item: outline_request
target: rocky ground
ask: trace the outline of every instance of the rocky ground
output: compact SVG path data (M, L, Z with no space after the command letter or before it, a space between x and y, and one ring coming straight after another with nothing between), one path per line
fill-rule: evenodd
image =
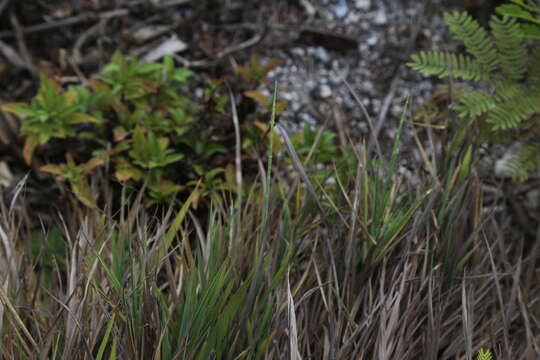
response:
M261 86L259 90L270 94L273 81L277 82L280 96L289 100L289 104L281 119L291 132L299 131L305 123L325 126L338 131L341 141L346 141L346 133L354 136L354 141L361 141L373 133L378 135L384 147L391 148L398 121L407 97L412 104L421 104L432 96L436 85L444 82L437 79L425 77L404 66L411 54L423 50L455 50L458 43L452 41L442 17L445 10L466 9L484 24L499 1L477 0L381 0L260 0L196 1L188 0L62 1L48 2L40 0L22 2L0 1L0 53L4 70L0 74L0 97L3 102L28 100L36 91L38 73L43 72L65 84L83 82L105 65L116 48L145 61L156 60L168 53L174 54L178 61L210 77L227 77L234 81L233 66L247 63L254 53L264 61L281 58L282 63L268 74L269 86ZM6 155L16 141L13 120L7 117L0 124L0 149ZM489 158L485 167L488 174L495 172L508 149L499 149L494 158ZM538 204L540 195L529 191L525 196L531 204ZM406 130L404 144L412 141L410 129ZM242 113L242 98L238 96L239 108ZM194 91L195 96L202 94L202 88ZM241 116L254 116L253 112L245 112Z

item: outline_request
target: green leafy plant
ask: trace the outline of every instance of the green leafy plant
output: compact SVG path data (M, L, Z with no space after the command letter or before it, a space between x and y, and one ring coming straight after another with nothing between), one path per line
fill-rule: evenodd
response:
M490 350L479 349L477 356L477 360L492 360L492 355L490 351Z
M411 61L407 65L420 72L442 78L449 77L464 81L453 85L455 101L453 109L463 121L475 121L479 123L481 141L508 141L518 139L534 143L540 130L540 47L536 46L531 52L524 40L522 29L515 18L506 16L500 17L493 15L490 21L491 35L465 12L454 12L443 15L456 39L463 42L468 55L430 51L411 55ZM517 159L525 160L519 167L528 174L533 167L530 163L531 159L519 155ZM526 179L525 172L513 173L515 178ZM524 133L533 134L531 139L526 139ZM535 162L534 168L540 168L540 162ZM529 148L525 153L532 153ZM515 2L524 5L522 1Z
M71 154L66 152L66 163L56 164L49 164L41 167L39 170L57 175L59 180L68 180L71 184L72 190L80 201L87 206L92 208L96 206L95 199L92 195L92 192L87 182L86 175L90 174L93 169L104 164L103 160L98 158L94 158L85 163L80 164L76 164Z
M234 71L238 73L242 78L248 87L256 86L264 82L267 74L273 69L280 65L284 61L276 58L270 60L264 64L260 61L259 57L255 53L251 57L249 66L238 66L234 67Z
M535 39L540 39L540 5L531 0L528 1L524 0L511 0L512 4L505 4L496 8L496 12L502 15L524 20L528 23L520 23L519 26L524 36Z
M24 153L25 160L29 163L31 162L34 150L38 146L46 143L53 138L59 138L63 139L69 136L74 136L76 133L74 125L81 123L98 123L97 119L83 112L83 106L78 101L77 93L72 91L64 92L51 80L41 74L40 79L41 85L36 95L30 104L18 103L13 103L2 106L3 110L26 117L22 125L20 131L25 138Z
M147 137L145 136L143 128L137 127L133 133L133 140L132 149L129 154L134 163L140 167L150 169L158 167L163 167L184 158L182 154L174 154L172 149L167 149L170 140L166 137L157 138L153 132L149 132Z
M300 158L304 164L312 164L312 174L318 181L322 183L326 180L337 175L345 184L354 173L359 159L349 147L338 145L336 142L338 135L333 131L326 129L318 129L306 123L302 132L292 136L291 140ZM335 167L337 174L334 170Z
M190 70L176 67L171 57L165 57L161 63L139 63L134 59L128 59L116 52L107 66L86 86L72 86L65 91L45 76L41 76L41 86L37 94L30 104L15 103L3 105L3 109L24 117L20 132L25 138L24 156L29 163L36 146L64 146L57 142L52 144L50 140L54 138L65 139L69 137L84 145L73 149L65 148L65 153L70 152L66 164L47 164L40 170L59 175L59 180L65 180L69 182L75 195L87 206L96 206L86 179L96 167L112 161L115 180L137 183L146 182L149 190L147 204L165 201L174 193L193 186L202 178L201 188L206 188L204 194L208 194L214 189L225 189L222 163L214 163L217 153L227 153L226 147L218 140L208 140L218 137L220 129L209 123L213 119L196 122L197 112L201 107L184 94L188 79L194 75ZM212 113L224 117L225 98L217 94L221 81L211 81L205 92L205 101L212 104Z

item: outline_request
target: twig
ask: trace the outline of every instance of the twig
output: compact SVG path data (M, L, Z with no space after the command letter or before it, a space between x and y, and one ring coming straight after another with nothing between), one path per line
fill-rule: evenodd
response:
M75 25L82 22L98 20L107 20L113 18L125 16L130 14L130 9L147 1L143 0L141 1L135 1L129 4L127 8L123 8L102 12L103 13L88 12L58 20L53 21L30 26L22 29L22 33L26 34L44 31L56 28ZM165 9L169 7L186 4L191 2L191 0L170 0L156 6L155 7L159 9ZM11 37L15 35L13 31L2 31L0 34L0 38ZM3 9L11 0L4 0L0 5L0 14Z
M24 69L31 70L26 62L12 47L0 40L0 52L6 59L10 63L16 67L22 68Z
M368 144L368 153L370 153L374 144L374 139L378 139L381 130L386 120L387 114L391 104L395 96L395 93L397 88L397 84L400 78L399 70L397 71L393 79L388 92L383 102L378 119L376 124L372 135Z
M14 29L16 37L19 50L27 65L30 72L35 76L37 76L37 71L32 62L24 37L21 26L16 16L14 10L10 14L10 21Z
M92 26L81 34L76 41L73 47L72 58L76 64L82 63L83 59L81 53L81 49L84 45L88 39L97 34L101 28L105 25L108 19L103 19L99 21L99 22Z
M224 49L217 53L214 59L207 59L203 60L191 61L181 56L174 54L173 55L174 58L183 64L184 67L191 68L201 68L208 67L212 66L221 60L226 56L253 46L259 43L264 36L260 34L256 34L251 38L241 43L233 45Z
M368 123L370 130L372 134L375 134L374 128L373 121L364 105L356 93L352 88L346 79L344 79L344 82L346 86L351 93L353 97L357 103L360 107ZM381 154L381 151L380 144L377 137L372 138L373 140L377 149L378 154Z
M98 14L91 12L89 12L59 20L49 22L30 26L22 29L21 30L23 34L27 34L45 31L61 27L75 25L82 22L97 20L107 20L113 18L125 16L130 14L129 9L116 9ZM2 31L0 34L0 38L11 37L17 35L12 31Z
M0 4L0 17L4 11L9 4L10 4L11 0L3 0Z

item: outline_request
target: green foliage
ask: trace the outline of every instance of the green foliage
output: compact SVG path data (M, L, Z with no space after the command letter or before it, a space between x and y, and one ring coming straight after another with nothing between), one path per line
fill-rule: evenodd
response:
M525 23L521 23L519 26L521 31L525 37L536 39L540 39L540 6L532 0L527 1L525 0L511 0L512 4L507 4L499 6L496 10L499 14L528 21Z
M492 355L490 351L490 350L479 349L477 356L477 360L492 360Z
M82 105L78 102L77 93L70 91L64 92L51 80L42 75L40 78L41 85L37 94L30 104L18 103L7 104L2 107L5 111L11 112L26 117L20 129L22 135L26 136L24 152L25 160L30 164L32 157L35 146L47 143L51 138L64 138L76 135L74 124L83 123L94 123L98 122L96 118L82 112Z
M197 111L202 107L184 95L188 78L194 75L190 70L175 67L172 57L165 57L162 63L138 64L135 59L126 59L117 51L103 71L92 80L88 86L72 86L66 92L45 76L41 76L41 86L37 94L30 104L17 103L4 105L2 109L25 117L20 131L25 138L24 156L30 164L35 147L40 145L57 146L50 143L51 138L75 138L84 145L82 151L65 148L67 163L44 165L41 170L58 175L60 180L67 180L78 199L91 208L97 205L86 179L95 168L111 161L116 180L137 183L146 182L148 186L147 204L169 200L172 194L194 185L199 178L203 178L202 188L208 193L216 189L227 189L223 176L223 168L213 163L216 153L227 153L226 147L218 142L210 140L218 130L209 124L196 122ZM211 111L223 111L225 102L222 96L214 101L221 81L211 82L206 92L206 101L213 104ZM213 171L211 179L206 176L208 171Z
M244 134L242 148L246 150L250 149L255 151L262 150L257 147L261 142L264 146L268 145L269 140L277 140L277 134L270 134L270 128L269 124L272 113L278 118L285 109L288 103L287 99L276 100L275 108L272 103L273 98L256 89L262 86L268 87L269 84L264 80L267 74L282 63L281 59L274 58L263 64L256 54L251 56L249 65L243 66L237 66L232 69L240 76L243 81L244 87L249 89L243 92L245 100L253 100L259 107L256 119L243 124L243 130ZM251 153L252 157L256 157Z
M262 64L258 56L253 54L250 61L250 66L236 66L233 70L240 75L248 87L251 87L263 83L266 76L268 72L280 65L283 61L280 59L272 59L266 63Z
M455 103L452 108L463 121L477 121L481 131L479 139L493 141L519 139L522 131L540 128L540 51L537 45L531 52L523 38L529 35L517 21L516 16L531 21L537 18L523 15L528 11L540 11L540 7L529 5L522 1L516 0L514 5L504 5L496 10L506 16L500 17L493 15L489 23L491 30L490 34L465 12L446 13L444 17L456 39L462 41L468 54L447 53L430 51L412 55L411 60L407 65L420 72L442 78L451 77L465 82L453 84ZM517 178L525 179L529 173L540 167L540 162L536 161L534 167L530 157L521 156L514 162ZM532 148L523 153L532 154Z
M338 135L334 132L326 129L317 129L306 123L302 132L292 136L291 140L294 147L298 154L300 159L304 165L313 164L311 173L318 182L324 184L325 181L332 178L345 184L354 176L358 162L357 157L353 150L345 146L338 145L337 140Z
M528 177L529 174L538 169L540 162L540 142L536 142L538 143L533 143L527 146L512 157L508 161L506 165L509 169L508 174L518 181L525 181Z

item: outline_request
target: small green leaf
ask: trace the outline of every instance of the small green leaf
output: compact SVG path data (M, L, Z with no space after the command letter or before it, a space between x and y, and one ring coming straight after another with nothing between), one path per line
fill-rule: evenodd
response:
M29 105L22 103L10 103L1 106L1 109L5 111L19 115L31 116L35 114L35 111Z
M73 192L80 201L85 205L90 208L96 208L95 196L93 195L91 190L87 183L85 177L72 183L71 186Z
M34 136L27 136L25 140L23 151L23 156L27 164L31 164L31 162L35 148L40 144L39 139Z
M519 18L524 19L530 21L534 23L540 24L540 20L535 17L529 12L523 9L522 7L510 4L506 4L498 7L496 9L497 12L503 15Z
M79 112L72 114L67 121L71 124L82 123L99 123L99 120L89 115Z
M168 76L173 73L174 69L174 62L173 58L169 55L166 55L163 59L163 68L166 72Z
M192 73L190 70L182 68L175 70L172 76L173 79L181 83L185 83L188 78L193 75L193 71Z
M532 39L540 39L540 26L533 24L520 24L520 26L521 30L525 37Z
M62 176L64 175L65 164L59 164L61 165L53 164L48 164L43 166L42 166L38 169L41 171L50 173Z
M118 161L115 173L115 178L119 181L136 180L136 181L140 180L143 176L143 172L131 165L127 161Z
M150 62L152 63L146 63L138 65L138 68L137 73L141 74L143 75L162 70L163 65L158 63Z

